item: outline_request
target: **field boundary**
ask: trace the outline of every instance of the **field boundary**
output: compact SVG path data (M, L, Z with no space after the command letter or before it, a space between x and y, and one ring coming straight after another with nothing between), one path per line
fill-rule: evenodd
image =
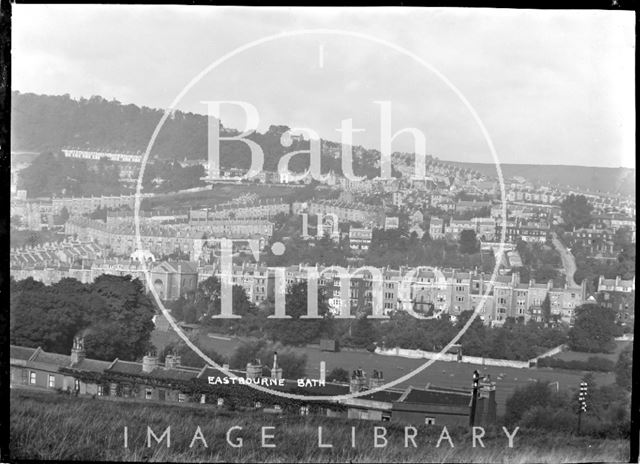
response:
M470 356L462 356L460 360L456 354L431 352L419 350L413 350L400 348L396 348L384 350L377 347L374 353L385 356L396 356L414 359L436 359L440 361L451 362L458 362L485 366L522 368L531 368L531 361L521 361L498 359Z
M484 366L503 367L511 367L521 369L535 367L538 359L555 355L563 351L567 348L565 344L553 348L538 356L527 361L523 361L500 359L472 356L462 356L458 359L458 355L450 353L441 353L419 350L415 350L399 348L386 349L376 348L375 353L379 355L388 356L396 356L413 359L435 359L446 362L459 362Z

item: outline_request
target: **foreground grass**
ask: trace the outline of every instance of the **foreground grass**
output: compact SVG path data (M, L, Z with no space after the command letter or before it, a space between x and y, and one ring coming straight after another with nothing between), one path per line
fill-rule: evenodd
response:
M473 447L471 434L465 429L449 429L454 448L445 440L436 448L443 427L419 427L415 440L417 448L405 447L404 426L399 424L312 417L278 417L266 414L233 412L195 405L165 405L68 397L55 394L15 390L11 394L10 429L10 452L13 459L209 462L500 462L510 463L551 462L622 462L628 460L628 444L621 440L598 440L567 435L547 434L543 431L520 430L514 440L514 447L510 448L502 429L488 430L484 439L485 448ZM158 438L167 427L171 425L171 447L167 449L165 442L147 447L146 440L147 427L151 427ZM374 448L374 426L386 426L388 445L382 448ZM277 448L262 448L261 443L261 429L273 425L274 442ZM226 441L227 429L239 425L243 431L233 431L232 441L242 436L244 443L242 448L231 447ZM206 448L201 441L196 441L193 447L189 446L199 425L207 444ZM333 448L318 448L318 426L323 427L323 443L333 443ZM351 426L356 428L356 449L351 447ZM128 448L124 448L123 430L128 427Z

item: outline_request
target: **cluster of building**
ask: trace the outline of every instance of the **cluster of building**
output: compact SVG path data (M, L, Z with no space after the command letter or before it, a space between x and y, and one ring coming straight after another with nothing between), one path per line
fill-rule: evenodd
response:
M212 407L223 408L233 402L235 407L280 414L318 415L366 420L387 421L417 425L460 426L486 426L496 423L496 385L488 378L483 378L477 388L446 388L429 385L425 388L407 387L403 389L390 389L348 399L325 401L321 403L299 400L293 411L289 405L286 412L277 396L265 394L257 400L250 387L234 383L232 391L228 386L231 379L260 383L266 370L270 370L268 378L274 381L273 389L291 393L320 396L337 396L374 389L384 383L383 373L374 371L370 379L362 369L355 369L348 384L327 382L324 377L326 366L321 362L320 377L313 386L301 390L296 379L284 379L275 354L272 369L257 362L247 364L246 370L230 370L228 365L223 366L233 377L221 370L206 366L198 369L182 366L180 356L168 354L162 364L154 354L148 353L139 363L116 359L110 362L86 358L83 338L75 337L70 355L45 352L40 348L10 346L10 388L25 388L103 398L133 399L142 401L178 403L198 403ZM197 392L188 385L200 385Z
M140 229L140 236L141 246L137 243L135 225L132 220L121 220L109 222L104 222L83 217L74 217L69 219L65 225L65 234L75 236L82 240L92 240L104 247L109 249L110 253L121 256L129 256L138 249L148 250L156 256L167 256L179 252L197 261L203 254L203 248L209 242L216 238L241 239L257 240L261 249L265 247L273 232L273 223L266 220L246 220L242 219L230 220L193 221L186 223L163 224L159 221L147 220L141 220Z
M216 205L210 208L204 209L194 209L189 212L189 221L192 223L208 222L213 220L234 219L270 219L279 214L289 215L291 212L291 204L281 199L274 198L254 202L250 204L239 204L234 202Z
M126 152L98 151L85 150L70 148L66 148L61 150L65 157L93 161L98 161L102 159L106 159L113 162L120 163L133 163L140 164L142 160L142 153Z
M593 216L593 221L590 227L577 229L565 233L565 238L569 247L579 247L593 255L594 257L615 259L619 250L616 249L615 238L618 231L624 228L626 231L626 240L631 243L635 243L636 233L635 218L631 218L618 214L599 214Z
M84 241L68 239L58 242L52 242L10 249L10 265L11 269L29 269L39 265L41 267L59 264L71 264L88 260L94 260L104 256L104 249L92 241Z
M61 150L65 157L70 158L83 160L87 161L89 165L94 165L101 160L105 159L109 161L117 164L119 179L125 183L132 183L136 181L138 177L138 173L140 168L143 155L139 152L124 152L100 151L66 148Z
M490 217L479 217L468 219L451 219L447 222L443 219L434 216L430 218L429 229L429 233L432 239L445 239L458 240L463 230L472 230L480 240L490 242L497 240L501 237L503 225L501 220ZM523 222L519 221L506 221L505 236L505 243L515 244L520 240L528 242L546 243L550 237L551 228L548 223L530 222Z
M144 263L135 259L107 259L102 258L71 263L64 263L56 261L52 263L42 263L35 265L11 265L10 275L17 280L32 278L47 285L54 284L65 278L72 278L84 283L90 283L102 275L129 276L142 282L148 292L149 290L149 282L146 277L146 271L150 276L150 280L160 298L164 300L175 300L192 292L197 288L199 272L195 263L188 261L167 261L155 262L151 261Z
M479 318L487 325L501 325L509 318L519 319L526 322L531 319L541 321L543 316L542 304L549 296L550 312L558 320L570 325L574 322L575 308L586 301L585 285L575 288L556 288L552 283L520 282L517 272L510 276L497 276L492 284L489 276L473 271L445 270L441 272L411 268L393 269L382 269L377 277L370 270L364 269L356 273L354 268L344 268L344 275L338 268L314 266L319 275L318 284L325 291L330 309L336 314L342 311L346 293L352 313L371 309L377 304L385 315L395 310L415 311L424 314L441 312L455 317L468 310L474 310L483 302ZM243 287L251 300L257 304L274 297L275 275L268 268L257 265L233 266L233 283ZM304 265L285 267L286 285L307 280L308 274ZM210 265L199 277L208 277L219 272ZM349 288L343 290L345 283Z
M492 284L489 276L475 271L446 270L440 271L419 268L381 269L377 273L370 269L323 267L316 265L312 267L319 275L318 284L326 293L330 308L338 314L347 303L353 312L376 308L386 314L395 310L417 311L422 313L443 312L455 317L464 311L473 310L484 300L480 317L486 324L501 325L507 318L540 320L542 316L542 302L549 296L551 313L567 324L573 324L574 309L586 301L585 284L575 288L555 288L552 283L521 282L518 273L507 276L498 276ZM30 277L48 284L69 276L87 284L102 274L127 275L140 279L147 287L145 268L150 270L151 281L163 300L173 300L195 290L198 283L211 276L221 274L218 264L206 264L190 261L172 261L150 262L145 265L136 259L85 259L61 263L54 254L51 261L44 261L38 265L27 265L12 261L10 272L17 280ZM274 298L276 285L274 271L262 264L246 263L231 266L233 284L243 287L250 301L258 305ZM308 267L300 265L285 267L286 285L308 280ZM346 284L348 289L341 288Z
M71 215L77 215L90 214L99 208L106 209L133 208L135 204L135 195L117 195L113 196L67 197L28 200L14 198L11 202L11 217L18 216L27 229L34 230L38 230L47 229L53 227L55 216L60 214L64 208ZM147 198L153 196L152 194L142 194L140 198Z
M315 200L306 202L294 202L292 206L292 214L307 213L311 215L322 216L332 216L339 222L345 223L350 222L360 223L362 226L382 228L384 225L385 216L383 207L361 203L338 201L340 200Z
M633 328L634 322L635 284L635 276L631 279L622 279L619 275L614 279L606 279L601 275L598 281L597 292L595 296L596 301L603 307L614 310L618 321L622 324Z
M542 185L537 185L520 177L512 179L513 182L506 186L506 199L510 202L527 202L547 204L560 204L568 195L580 195L585 196L596 212L606 213L604 212L617 211L623 213L628 216L635 216L635 200L627 196L612 194L595 193L575 190L570 188L551 187Z

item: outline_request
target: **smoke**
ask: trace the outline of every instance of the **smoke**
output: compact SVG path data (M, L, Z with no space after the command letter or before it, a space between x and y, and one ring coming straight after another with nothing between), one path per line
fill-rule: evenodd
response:
M77 333L75 337L78 338L84 339L86 337L96 332L95 331L92 327L88 327L84 329Z

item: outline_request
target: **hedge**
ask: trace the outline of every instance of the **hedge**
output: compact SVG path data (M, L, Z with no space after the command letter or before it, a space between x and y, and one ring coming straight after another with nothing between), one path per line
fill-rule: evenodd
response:
M588 371L609 372L613 371L615 366L614 361L602 357L592 356L585 361L573 360L566 361L558 358L548 357L538 359L537 363L538 367L546 367L563 369Z

